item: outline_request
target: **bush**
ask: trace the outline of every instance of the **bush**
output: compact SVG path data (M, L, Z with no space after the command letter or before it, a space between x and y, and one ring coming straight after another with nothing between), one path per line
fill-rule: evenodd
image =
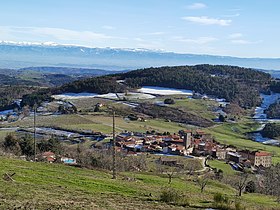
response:
M176 190L172 188L169 188L162 190L160 196L160 201L165 202L171 204L183 206L185 206L189 205L189 204L186 197L183 194Z
M164 104L175 104L175 103L174 99L168 98L164 100Z
M245 189L246 192L253 193L256 191L256 185L254 181L249 181L246 186Z
M215 195L214 193L214 207L222 210L226 210L230 209L230 204L229 199L227 195L224 195L220 193L216 193Z
M221 210L245 210L246 208L242 205L240 200L239 199L235 199L235 201L229 199L229 197L220 193L216 193L215 195L214 193L214 208Z
M235 201L235 210L244 210L247 209L243 206L242 205L240 201Z

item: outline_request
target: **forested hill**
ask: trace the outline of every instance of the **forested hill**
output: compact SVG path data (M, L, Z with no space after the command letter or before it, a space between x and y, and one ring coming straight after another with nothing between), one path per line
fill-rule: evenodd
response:
M125 79L126 83L131 87L136 87L148 85L155 85L165 87L188 89L193 90L199 93L204 94L212 95L217 97L224 98L230 102L234 102L243 107L253 107L259 103L259 91L267 86L270 82L271 78L269 74L250 69L231 66L211 65L199 65L195 66L164 67L158 68L151 68L133 71L122 75L121 79Z
M199 93L204 94L212 95L217 97L224 98L229 101L237 103L242 107L251 107L255 106L260 102L259 91L269 85L272 77L266 73L251 69L232 66L214 65L197 65L195 66L183 66L169 67L149 68L137 70L125 73L106 76L77 81L64 85L54 90L55 93L70 92L88 92L103 93L123 91L128 88L137 88L143 86L158 86L193 90ZM116 80L124 80L126 85L119 84Z

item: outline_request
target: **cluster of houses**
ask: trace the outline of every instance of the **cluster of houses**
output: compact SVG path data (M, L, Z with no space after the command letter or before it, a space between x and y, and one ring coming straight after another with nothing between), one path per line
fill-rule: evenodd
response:
M54 153L50 151L46 151L48 152L44 152L40 154L38 154L36 158L39 160L45 161L51 163L58 161L65 164L70 165L76 165L77 163L76 159L71 158L62 156L60 157L59 157Z
M193 131L189 130L182 130L175 134L164 135L150 134L137 133L127 132L123 132L116 136L116 146L119 151L125 151L129 154L134 154L138 152L161 153L166 154L188 156L188 155L201 156L208 156L222 160L232 163L235 168L238 169L238 167L260 167L258 166L266 167L270 167L272 163L272 157L270 153L266 152L244 150L238 151L235 148L219 144L219 143L214 140L210 134L208 134L201 130L197 130Z

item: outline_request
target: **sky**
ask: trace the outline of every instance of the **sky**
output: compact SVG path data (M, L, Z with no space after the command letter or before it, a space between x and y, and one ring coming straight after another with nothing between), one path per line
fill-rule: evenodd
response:
M48 43L69 44L93 47L136 48L141 48L181 53L205 54L244 57L280 57L280 45L279 41L280 33L280 0L206 0L202 1L180 0L23 0L10 0L0 2L0 41Z

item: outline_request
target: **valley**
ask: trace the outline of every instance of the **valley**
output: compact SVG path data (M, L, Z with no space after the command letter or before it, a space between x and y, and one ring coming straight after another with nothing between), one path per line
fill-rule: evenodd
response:
M256 141L249 136L258 130L265 119L264 110L277 99L277 96L260 94L260 98L247 98L248 93L221 89L226 83L222 81L231 77L231 87L243 89L248 81L243 73L249 72L250 77L262 78L249 83L253 88L247 91L254 94L262 90L267 90L270 78L268 75L250 70L237 68L235 74L222 66L211 67L203 73L192 71L185 76L183 71L179 70L178 82L166 72L167 77L156 76L164 81L154 81L147 75L151 74L150 69L88 78L53 87L35 86L31 94L19 95L15 98L18 102L18 107L0 112L2 121L0 125L0 142L5 145L8 138L15 138L19 143L22 154L20 158L32 161L34 150L25 150L25 143L32 142L35 134L37 149L37 160L57 163L53 166L72 173L75 180L83 180L87 183L85 187L80 189L80 199L92 200L84 194L100 193L101 197L109 195L114 203L121 195L132 204L134 209L138 209L138 202L142 202L141 207L161 209L177 209L186 206L191 209L212 207L216 205L212 198L222 189L227 189L226 195L233 200L235 189L234 181L229 184L226 180L234 180L247 169L257 175L262 168L251 159L251 167L246 167L244 156L237 163L230 155L238 155L245 151L256 155L259 151L266 152L271 159L269 165L280 163L280 148L277 144L271 145L267 142ZM278 205L267 195L256 204L254 199L259 199L259 190L254 194L243 195L239 205L246 205L248 209L255 209L257 205L272 208ZM118 184L109 181L112 167L111 156L112 139L114 138L113 124L115 124L116 145L118 170ZM167 188L182 194L189 201L179 200L172 203L162 202L160 197L163 190L159 188L165 185L165 180ZM114 189L114 196L111 190L100 192L98 187L91 185L91 179L97 180L96 176L87 180L92 170L105 176L99 181ZM90 204L73 202L78 209L82 205L89 209L93 205L99 208L107 208L113 204L96 199ZM50 205L50 201L40 202L38 196L34 197L33 203L26 203L26 198L22 195L17 195L21 204L28 206L36 205L42 208L46 205ZM137 189L131 195L122 189L136 184L150 190L148 198ZM199 178L212 175L205 194L199 194ZM88 169L67 169L56 161L65 159L75 162L74 166ZM42 167L46 170L57 170L47 163L34 163L34 171ZM26 171L17 170L15 179L24 184L31 182L21 176ZM67 186L64 181L59 183L70 193L80 185ZM62 200L57 200L51 192L50 200L56 200L56 205L69 206ZM186 179L186 188L179 187L182 179ZM212 88L202 85L204 81L211 82ZM174 68L173 76L177 74L178 69ZM195 68L209 68L206 66L195 66ZM23 186L18 186L22 191L27 189ZM38 182L44 178L39 174ZM56 189L52 185L45 189ZM139 200L132 199L131 196L137 196ZM9 164L21 164L18 162L9 162ZM16 191L8 194L16 196ZM47 153L53 156L41 156ZM194 76L191 81L187 76ZM167 164L176 162L175 166ZM218 181L221 175L222 184ZM158 83L163 86L154 86ZM56 153L49 152L48 148ZM255 179L253 174L250 179ZM121 209L119 203L117 209ZM115 115L113 123L113 112ZM34 106L36 111L34 116Z
M96 210L248 210L280 210L280 58L279 54L280 16L280 1L247 0L223 1L214 0L192 1L151 0L134 1L60 0L37 1L30 0L1 1L0 24L0 210Z

